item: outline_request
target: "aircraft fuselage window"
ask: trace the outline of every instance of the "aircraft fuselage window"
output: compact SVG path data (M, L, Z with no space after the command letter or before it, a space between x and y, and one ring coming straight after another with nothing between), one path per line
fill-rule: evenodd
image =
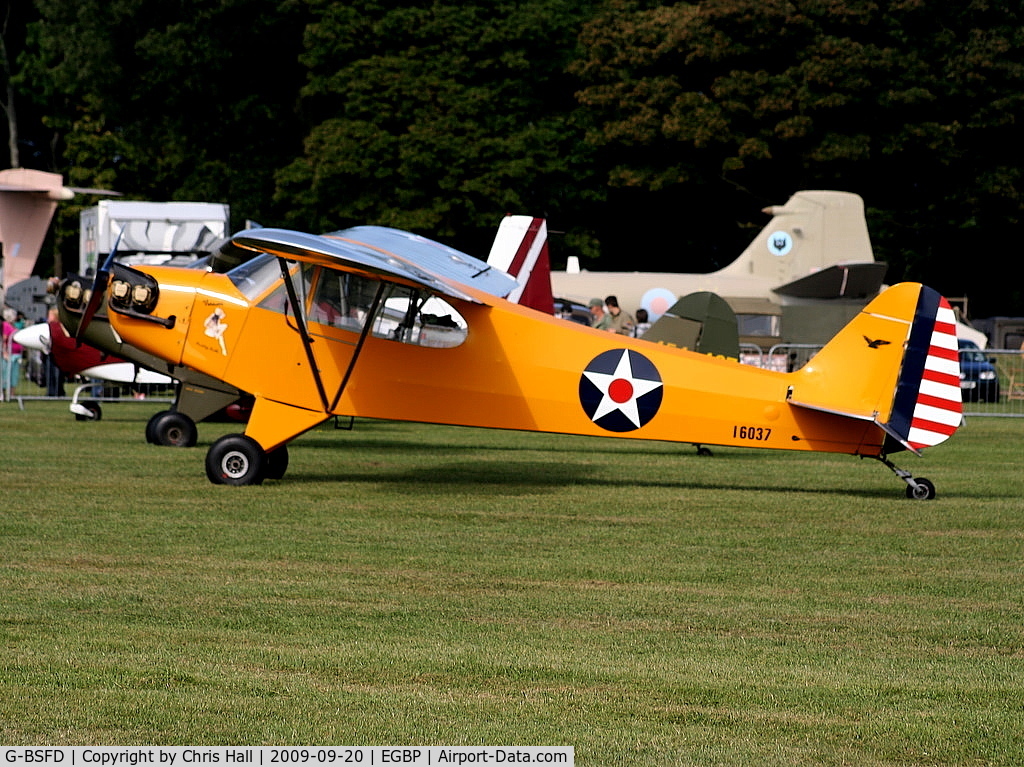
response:
M357 333L370 321L373 336L412 345L446 348L461 345L467 336L467 325L464 319L449 303L425 290L384 282L382 298L372 319L370 315L382 281L367 276L311 265L290 263L290 278L304 315L303 319L313 335L324 336L326 327ZM264 253L227 273L234 285L251 301L257 301L260 308L289 315L293 313L277 259Z
M260 272L260 277L266 276L268 280L272 276L272 272L276 270L277 287L258 303L258 307L289 315L294 313L290 304L287 288L282 278L279 263L274 258L272 268ZM289 262L289 277L300 306L305 312L306 298L309 294L315 267L305 263L298 269L295 262Z
M373 332L375 336L415 345L439 348L451 348L464 342L467 335L467 325L463 317L446 301L426 291L401 285L389 284L386 288L385 298L374 320Z
M466 338L466 322L450 304L425 290L389 283L383 283L383 296L371 321L371 333L376 337L414 345L446 348L460 345ZM321 268L315 278L307 315L309 322L358 333L362 330L370 315L381 281L351 273Z
M363 327L374 300L379 282L359 275L321 268L317 276L308 315L309 321L337 328L360 332Z

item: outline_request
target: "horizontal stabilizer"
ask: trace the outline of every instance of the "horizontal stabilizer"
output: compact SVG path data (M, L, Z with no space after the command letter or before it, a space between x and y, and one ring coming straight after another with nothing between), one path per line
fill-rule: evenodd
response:
M800 298L865 298L878 292L882 284L888 265L883 262L867 262L834 265L808 275L773 289L775 293L786 296Z
M163 385L169 385L175 382L171 377L139 366L129 362L102 363L82 370L78 374L85 378L95 378L117 383Z

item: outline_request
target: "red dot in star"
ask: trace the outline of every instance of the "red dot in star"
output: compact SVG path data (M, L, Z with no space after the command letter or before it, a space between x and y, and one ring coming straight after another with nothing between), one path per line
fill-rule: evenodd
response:
M633 386L628 380L622 379L616 379L610 383L608 390L608 395L615 403L624 403L631 399L633 395Z

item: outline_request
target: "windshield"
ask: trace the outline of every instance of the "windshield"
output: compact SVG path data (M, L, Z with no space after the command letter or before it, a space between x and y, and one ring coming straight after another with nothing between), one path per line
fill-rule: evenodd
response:
M227 276L243 295L250 301L254 301L271 287L275 282L281 278L281 269L277 262L277 258L268 254L260 254L227 272Z

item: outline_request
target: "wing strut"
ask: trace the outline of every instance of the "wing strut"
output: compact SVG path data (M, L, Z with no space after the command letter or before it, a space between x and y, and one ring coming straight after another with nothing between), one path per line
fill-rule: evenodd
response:
M330 412L334 412L352 375L355 365L366 339L369 335L379 307L383 299L386 288L385 284L382 280L379 284L371 306L366 316L366 320L361 331L359 339L330 408Z
M302 315L302 310L291 277L286 259L282 257L277 258L281 269L289 302L294 312L297 327L317 388L324 412L328 412L328 404L326 392L312 348L312 343Z

